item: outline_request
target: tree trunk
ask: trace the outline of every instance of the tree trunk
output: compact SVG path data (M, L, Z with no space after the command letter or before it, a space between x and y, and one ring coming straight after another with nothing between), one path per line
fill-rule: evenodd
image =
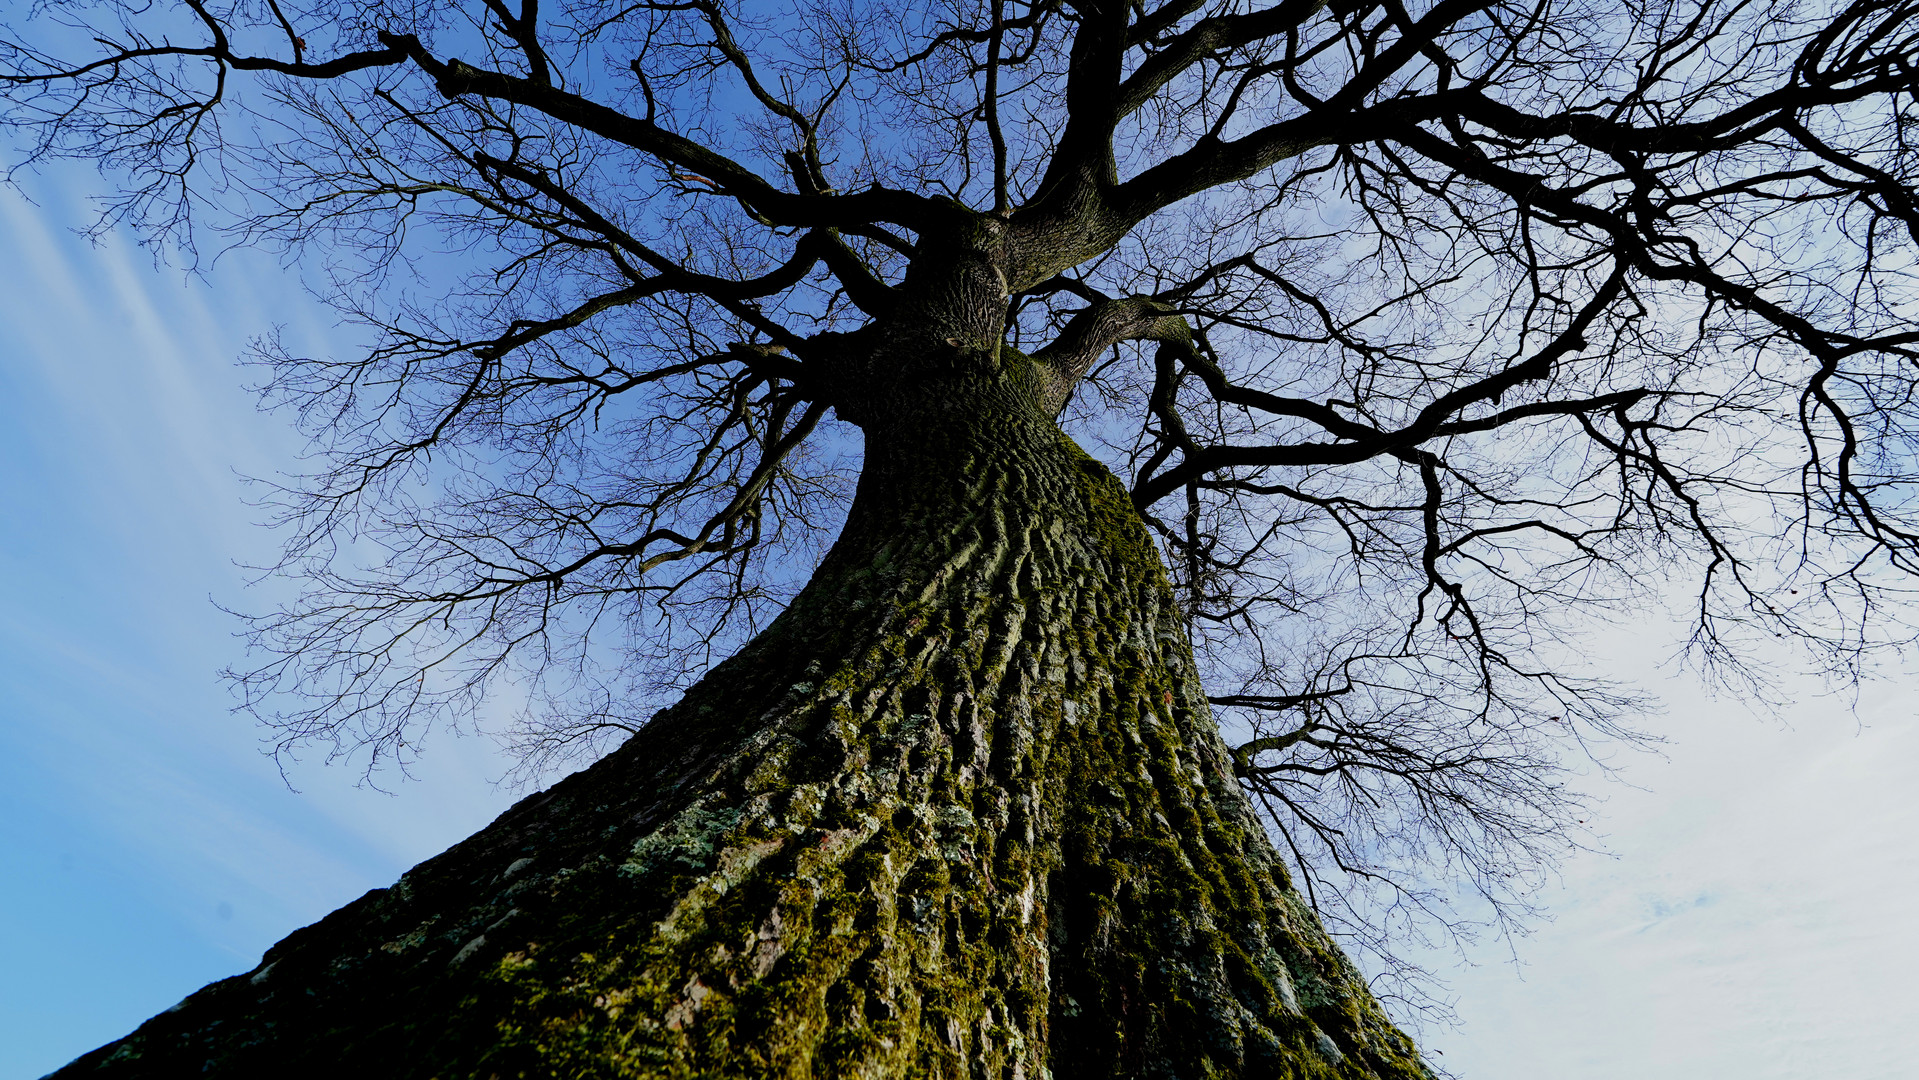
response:
M515 806L479 834L271 948L256 971L212 985L60 1074L275 1076L308 1062L347 1076L510 1077L1424 1077L1430 1075L1302 902L1232 776L1158 557L1117 480L1064 437L1014 378L973 371L867 409L865 472L845 531L805 591L772 626L604 761Z

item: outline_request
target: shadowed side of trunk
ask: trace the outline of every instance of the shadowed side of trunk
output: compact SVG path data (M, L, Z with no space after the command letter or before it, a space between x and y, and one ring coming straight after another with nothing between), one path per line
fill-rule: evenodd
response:
M154 1075L165 1070L251 1077L309 1060L383 1076L1052 1077L1427 1076L1293 890L1230 773L1158 560L1115 478L1069 443L1010 379L958 378L867 423L867 465L846 531L803 594L766 632L605 761L519 804L478 835L273 947L256 971L211 986L60 1074Z

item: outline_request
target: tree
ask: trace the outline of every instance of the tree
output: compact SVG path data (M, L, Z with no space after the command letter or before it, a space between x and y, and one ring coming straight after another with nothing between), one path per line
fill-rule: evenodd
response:
M1690 581L1698 655L1736 674L1751 641L1790 637L1843 673L1869 650L1911 640L1898 608L1919 551L1912 482L1915 11L1908 3L1759 0L1341 0L738 5L719 0L601 4L184 1L177 9L109 0L47 9L7 37L8 114L26 164L68 155L99 161L117 186L101 217L191 255L202 217L240 244L279 244L370 337L364 354L307 358L262 340L266 393L311 429L326 468L279 492L302 599L253 623L266 662L235 675L280 742L403 769L427 732L517 695L529 768L599 758L448 852L272 948L256 971L210 986L68 1072L260 1074L308 1057L389 1075L1428 1076L1326 926L1390 960L1396 934L1511 916L1575 822L1554 763L1586 738L1626 736L1627 696L1581 675L1569 642L1588 611L1650 603L1666 580Z

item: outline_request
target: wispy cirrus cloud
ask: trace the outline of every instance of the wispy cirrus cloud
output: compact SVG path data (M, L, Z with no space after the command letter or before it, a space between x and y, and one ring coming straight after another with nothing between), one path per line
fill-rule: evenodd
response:
M112 238L96 248L48 222L77 220L80 206L35 207L11 192L0 199L0 395L0 689L0 901L0 1075L37 1075L125 1031L207 981L247 969L266 945L476 829L510 800L486 782L504 769L485 742L442 743L427 757L421 783L401 786L397 798L355 786L348 770L301 770L302 795L289 791L214 673L240 657L232 620L211 603L258 605L237 562L266 561L273 541L256 526L241 473L268 476L296 465L297 441L281 419L257 415L236 362L248 337L281 323L312 348L325 348L330 319L257 253L238 252L200 282L154 266L146 253Z

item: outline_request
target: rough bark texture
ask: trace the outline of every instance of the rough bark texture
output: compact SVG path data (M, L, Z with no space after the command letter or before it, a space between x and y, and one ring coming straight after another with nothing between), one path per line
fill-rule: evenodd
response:
M518 804L481 833L273 947L257 970L213 985L58 1074L276 1076L305 1063L347 1075L427 1077L1423 1077L1429 1075L1296 894L1230 772L1159 562L1118 481L1057 432L1027 360L1011 352L981 358L958 348L865 414L866 468L847 530L805 592L773 626L608 759Z

